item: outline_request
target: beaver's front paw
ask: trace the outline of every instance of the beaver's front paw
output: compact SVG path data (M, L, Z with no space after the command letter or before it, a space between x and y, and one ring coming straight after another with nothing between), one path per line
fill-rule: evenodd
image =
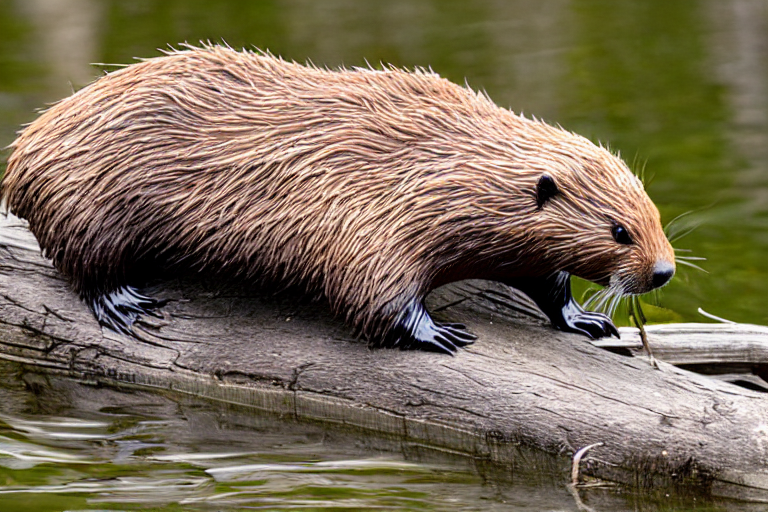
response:
M606 315L601 313L584 311L571 315L565 315L561 324L555 324L559 329L568 332L572 332L585 335L591 339L595 339L613 336L620 337L617 329L610 318Z
M619 332L609 317L601 313L585 311L572 297L570 282L570 275L566 272L557 272L543 278L519 278L505 281L510 285L526 293L549 318L553 325L560 330L584 335L592 339L613 336L619 337Z

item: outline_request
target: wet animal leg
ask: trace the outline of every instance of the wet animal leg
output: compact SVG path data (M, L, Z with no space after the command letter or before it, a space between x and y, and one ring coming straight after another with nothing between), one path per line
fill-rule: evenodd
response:
M405 308L401 314L397 324L385 342L388 346L406 349L416 349L440 352L452 355L461 347L473 343L477 336L466 331L466 327L462 324L454 323L439 324L434 322L420 299L413 299Z
M100 325L122 334L133 335L133 325L140 316L147 315L159 318L163 318L156 310L164 305L166 301L159 301L141 294L134 288L129 286L124 286L110 293L99 295L88 301L89 305Z
M582 334L592 339L613 336L619 337L618 331L610 318L602 313L585 311L572 297L570 282L570 274L566 272L558 272L544 278L518 278L504 282L528 295L549 318L554 326L560 330Z

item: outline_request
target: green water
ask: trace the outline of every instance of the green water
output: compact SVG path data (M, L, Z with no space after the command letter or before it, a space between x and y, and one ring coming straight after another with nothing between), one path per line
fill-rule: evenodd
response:
M21 125L34 119L36 110L88 83L103 70L88 63L130 63L134 57L149 57L170 43L224 40L235 47L256 45L293 60L331 66L387 62L400 66L429 66L451 80L486 90L499 105L522 111L607 144L646 177L647 188L666 222L690 211L675 227L681 232L696 228L673 245L708 260L700 263L707 273L683 268L656 300L659 308L647 308L652 320L706 321L696 309L739 322L768 324L768 3L762 0L617 2L609 0L492 1L349 0L203 1L0 0L0 146L8 145ZM562 497L562 482L507 488L454 461L442 459L436 467L396 454L351 448L340 441L318 456L308 440L325 434L306 432L284 438L288 452L274 452L235 456L227 465L275 464L241 474L208 472L217 464L189 458L157 459L153 436L165 437L158 451L194 453L203 446L213 454L229 443L191 438L180 444L168 441L180 420L173 405L146 415L107 410L83 411L76 406L51 414L28 406L28 394L10 394L0 421L0 435L11 439L13 454L0 459L0 489L18 489L0 496L0 511L32 502L39 510L166 507L180 510L189 506L216 509L216 495L225 509L238 506L222 497L248 486L250 506L275 507L274 498L287 507L322 498L323 505L355 508L355 503L378 507L452 509L450 498L466 509L485 509L515 502L518 510L576 506ZM19 453L40 448L55 450L52 460L21 464ZM224 424L221 431L243 439L234 451L244 451L259 436ZM45 434L50 431L88 434L93 438L61 440ZM18 422L41 422L43 434L30 435ZM283 428L266 422L256 431L275 437ZM139 487L147 500L126 500ZM350 460L339 468L314 462ZM370 461L375 470L360 471L359 461ZM548 502L554 490L560 505ZM94 427L76 423L93 419ZM276 488L276 480L290 482Z

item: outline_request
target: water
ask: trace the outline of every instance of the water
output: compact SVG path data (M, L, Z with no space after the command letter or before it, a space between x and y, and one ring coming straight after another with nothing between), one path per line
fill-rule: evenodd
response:
M235 47L256 45L293 60L331 66L387 62L400 66L429 66L451 80L486 90L499 105L522 111L609 145L646 177L647 188L666 221L689 212L676 226L679 233L696 228L673 245L705 258L706 273L683 268L658 298L649 298L646 312L652 321L704 321L697 308L734 321L768 324L768 17L768 2L763 0L614 2L609 0L496 1L342 0L217 1L187 0L0 0L0 145L8 145L21 125L35 118L34 111L84 85L105 69L88 63L130 63L134 57L151 57L169 43L224 40ZM204 404L152 406L148 414L141 404L124 409L88 410L81 401L55 414L29 407L29 391L8 394L0 421L3 449L0 489L31 490L1 496L3 507L34 503L33 509L140 508L234 507L243 490L252 506L277 506L268 500L278 497L283 505L300 507L317 498L340 507L373 506L488 509L512 500L518 509L575 508L558 478L524 488L506 486L453 459L439 459L436 466L386 449L358 448L362 441L354 437L328 444L310 441L329 438L323 431L291 426L299 433L282 436L287 427L273 419L258 425L216 427L223 437L196 437L190 426L181 441L175 437L188 411ZM51 460L29 459L25 453L52 449ZM190 454L231 454L230 458L193 458ZM240 472L216 472L222 466L244 466Z

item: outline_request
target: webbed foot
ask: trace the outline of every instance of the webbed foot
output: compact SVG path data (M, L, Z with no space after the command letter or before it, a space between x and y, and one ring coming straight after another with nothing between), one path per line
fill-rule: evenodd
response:
M506 283L526 293L549 318L553 325L560 330L584 335L592 339L614 336L620 337L617 329L610 318L605 314L586 311L573 299L570 284L570 275L566 272L558 272L547 277L539 278L517 278Z
M466 326L459 323L449 323L439 324L434 322L420 300L414 300L404 310L397 325L386 341L387 345L404 349L415 349L439 352L452 355L460 348L473 343L477 336L466 331Z
M124 286L110 293L100 295L90 300L89 304L100 325L122 334L133 335L133 325L141 315L146 315L161 318L163 317L156 310L164 305L166 301L160 301L140 294L134 287Z

